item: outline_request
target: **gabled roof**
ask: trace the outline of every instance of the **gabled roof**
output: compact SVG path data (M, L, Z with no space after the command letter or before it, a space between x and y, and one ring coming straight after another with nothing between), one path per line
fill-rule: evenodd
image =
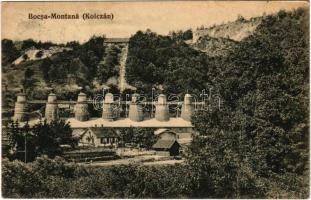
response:
M72 136L78 138L82 136L86 131L86 129L73 129L72 134Z
M152 148L159 149L169 149L173 146L175 142L179 145L177 141L175 140L161 140L161 139L157 141L152 147Z
M164 132L169 130L170 129L161 128L155 131L154 132L155 135L158 135Z
M93 127L89 128L89 130L93 132L96 136L97 138L106 137L119 137L118 133L113 129L111 128L94 127Z
M155 131L154 132L155 135L161 135L163 133L168 132L166 133L171 133L175 135L177 134L173 131L169 129L162 128L160 129L159 129Z
M97 124L97 127L101 127L102 125L107 128L110 127L114 127L118 128L125 127L144 127L165 128L193 128L192 123L181 118L172 118L168 121L163 122L159 121L154 118L150 119L145 119L144 121L138 122L132 121L128 118L119 118L118 120L114 121L108 121L104 119L100 118L91 118L90 120L82 122L77 120L74 118L69 118L65 120L70 123L71 127L76 128L82 128L95 127ZM33 123L35 122L30 122Z
M129 38L106 38L104 41L104 43L128 43L129 42Z

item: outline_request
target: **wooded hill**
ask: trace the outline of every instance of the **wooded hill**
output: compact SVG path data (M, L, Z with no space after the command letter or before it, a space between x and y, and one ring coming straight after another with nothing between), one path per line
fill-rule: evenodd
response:
M11 98L14 98L15 93L20 91L22 87L25 91L29 99L45 99L52 88L58 94L58 98L63 99L74 99L79 91L84 88L84 91L89 95L101 91L100 85L105 83L109 77L117 76L119 72L118 67L119 55L121 51L122 45L114 45L107 47L104 43L104 37L92 37L90 40L82 44L75 42L70 42L66 44L56 45L57 44L36 42L32 40L20 42L15 42L8 40L2 40L3 47L2 48L3 55L2 64L2 75L3 87L7 86L5 95L11 107L12 104ZM42 58L40 55L35 55L36 59L28 58L14 65L14 61L25 55L30 55L30 51L42 52L44 53L53 49L62 49L62 51L57 50Z
M251 34L236 42L225 54L210 55L189 46L189 35L182 32L173 33L169 36L159 35L149 30L145 32L139 31L130 38L126 71L127 80L141 91L148 93L153 86L167 93L184 94L188 88L191 94L210 87L222 100L221 108L195 112L192 122L197 132L189 148L185 164L171 167L163 166L154 167L122 166L98 172L94 168L80 170L79 166L61 167L66 165L61 161L57 163L48 159L40 159L31 164L22 164L18 162L4 162L4 193L6 197L76 197L161 198L175 197L204 198L307 198L309 194L309 45L308 10L300 8L289 12L281 11L272 15L265 16ZM71 69L78 66L81 74L74 75L81 79L81 84L91 84L99 62L104 55L103 38L93 38L85 44L71 44L72 51L55 55L55 60L51 57L51 63L43 66L50 66L49 70L40 72L48 75L44 79L64 84L63 76L67 76ZM30 77L32 72L28 70L26 77ZM10 71L12 66L7 66L5 70ZM50 61L41 60L42 63ZM24 63L25 67L31 65ZM39 63L39 61L28 62Z
M196 90L213 88L214 93L222 99L221 109L212 109L208 111L198 111L191 121L200 135L195 136L190 148L188 161L193 174L193 190L195 197L224 198L256 198L260 197L287 198L304 198L308 196L309 121L309 42L308 11L304 9L297 9L290 12L280 11L276 14L263 17L254 32L233 45L226 53L212 56L198 50L194 50L182 40L174 40L167 36L161 36L151 32L139 32L130 39L130 45L127 69L128 80L137 87L147 91L149 87L162 85L165 91L177 94L185 93L187 89L195 94ZM203 36L207 38L207 43L214 42L214 38L210 36Z
M195 94L203 89L213 85L213 79L217 78L222 73L222 68L226 63L227 58L233 55L241 45L258 33L259 29L264 26L269 30L274 27L267 27L267 22L271 16L266 16L248 19L239 16L236 21L210 27L200 27L196 30L172 32L167 36L158 35L150 30L145 32L139 31L130 38L128 56L126 63L126 78L130 84L136 87L139 91L150 92L152 87L158 88L170 93L183 94L188 90ZM8 87L8 96L14 96L16 88L24 88L30 98L44 99L52 87L59 93L59 99L74 99L81 86L89 96L100 90L101 86L106 83L109 78L117 77L119 72L118 65L121 46L117 45L108 49L103 45L104 37L94 37L85 43L69 42L65 44L58 44L37 42L30 40L16 42L8 40L2 40L2 75L3 85ZM46 50L52 47L72 49L58 52L43 59L34 60L28 59L16 65L13 64L16 59L26 54L29 49ZM115 82L109 85L113 92L118 92ZM292 38L283 38L285 43Z

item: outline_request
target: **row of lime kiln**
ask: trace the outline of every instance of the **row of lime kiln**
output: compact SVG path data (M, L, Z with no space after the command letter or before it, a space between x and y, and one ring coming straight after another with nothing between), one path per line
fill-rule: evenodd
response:
M88 110L88 105L87 98L86 94L81 92L78 96L77 101L74 108L75 119L79 121L88 121L90 117ZM164 122L165 121L169 121L170 117L169 110L169 105L167 101L166 95L160 94L155 105L155 116L156 120ZM133 95L130 103L128 116L130 120L139 122L144 120L143 105L139 101L139 94L135 93ZM27 121L27 101L26 96L23 92L17 95L17 100L15 104L14 115L13 119L20 121ZM51 92L48 96L48 98L45 109L45 119L48 121L56 120L59 118L58 107L57 95ZM117 120L117 116L115 113L114 101L113 94L107 93L105 96L103 103L103 107L102 118L109 121ZM181 118L187 121L190 121L194 109L192 101L192 97L190 94L186 94L182 103Z

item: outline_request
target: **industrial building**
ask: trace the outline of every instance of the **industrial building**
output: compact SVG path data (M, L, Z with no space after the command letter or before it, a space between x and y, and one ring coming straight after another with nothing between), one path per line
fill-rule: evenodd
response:
M78 96L74 108L74 117L65 118L65 121L69 122L73 131L73 136L80 138L79 142L83 145L88 144L92 144L95 146L105 146L110 145L115 146L118 141L118 137L116 133L107 132L108 129L128 128L133 127L152 128L156 129L155 134L158 134L162 130L166 130L161 135L173 133L177 143L182 144L190 143L192 136L192 131L193 127L190 120L194 109L193 106L191 94L186 94L182 103L181 116L179 117L170 117L169 110L169 105L167 101L166 95L162 94L158 96L157 102L154 103L155 107L155 118L144 118L144 111L140 102L138 102L139 94L133 94L130 102L125 102L129 107L127 118L120 118L113 106L118 102L114 100L113 94L107 93L104 98L102 106L102 118L92 118L88 111L89 102L88 102L86 94L81 92ZM45 116L41 119L37 118L28 121L29 125L31 126L45 119L49 122L60 118L59 113L59 102L55 93L50 93L45 108ZM15 110L13 119L22 123L27 120L27 114L26 110L28 102L24 93L17 94L17 101L15 105Z

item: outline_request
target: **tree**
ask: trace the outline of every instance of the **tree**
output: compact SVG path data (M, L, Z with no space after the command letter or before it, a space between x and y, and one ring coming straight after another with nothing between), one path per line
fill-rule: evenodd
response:
M253 35L241 41L228 56L216 62L219 72L215 74L216 70L212 73L215 77L211 80L211 84L219 91L225 106L219 111L199 112L195 114L192 122L200 134L194 139L190 149L188 161L193 172L194 190L201 196L238 198L251 197L279 198L281 194L286 193L286 198L303 198L307 195L305 174L307 163L307 154L308 128L306 102L308 96L305 89L309 88L307 75L308 71L307 65L308 59L306 55L307 45L305 33L301 24L307 21L305 13L297 10L289 13L280 12L275 16L267 16L257 28ZM279 32L275 30L284 30Z
M28 198L26 197L30 198L34 195L32 194L39 192L42 188L42 184L43 186L44 182L40 176L30 167L26 164L20 161L16 160L11 162L6 159L2 159L2 181L3 179L2 186L3 196L7 197L16 198L22 198L20 197Z
M43 56L44 52L41 50L37 52L35 56L37 57L35 58L41 58Z
M34 71L32 69L28 68L27 68L24 74L25 79L26 78L30 78L34 75Z
M127 143L132 143L133 141L134 135L133 128L122 128L121 130L120 128L121 135L120 133L121 139L121 140L124 144Z
M34 162L25 164L19 161L10 162L4 159L2 163L2 189L4 197L17 198L76 198L155 198L165 198L172 197L185 198L189 192L187 170L184 165L164 166L149 166L127 165L122 165L100 168L96 168L84 165L79 165L71 163L67 163L64 159L57 157L54 159L50 159L45 156L37 158Z
M133 137L134 142L138 144L140 147L144 147L145 148L150 149L155 142L156 142L157 138L154 133L154 129L152 128L136 128L132 131L134 131L134 139Z
M69 124L64 122L63 119L59 121L52 121L50 124L45 121L44 122L40 122L32 127L29 126L27 122L22 128L20 128L18 122L12 122L9 130L10 146L13 152L10 158L13 159L18 159L24 161L32 161L38 156L42 155L46 155L52 158L57 155L61 155L62 151L60 147L61 144L68 144L73 146L77 143L72 137L72 130Z
M207 57L204 53L195 50L186 44L183 40L190 39L192 36L192 30L188 30L185 32L171 33L172 37L159 35L153 32L149 31L144 32L138 31L135 35L130 38L129 45L128 58L126 64L126 77L128 82L146 93L150 90L151 85L157 84L166 85L167 87L167 92L172 92L176 94L183 94L187 89L194 90L199 86L200 88L206 80L204 76L208 68ZM195 76L195 80L191 78Z
M147 149L151 148L154 143L156 142L157 138L154 134L154 129L152 128L136 128L133 127L129 128L124 128L120 129L121 135L121 139L123 143L134 143L141 147L147 148Z
M43 77L46 82L49 82L50 77L49 76L49 71L51 67L52 61L51 62L50 58L45 58L47 59L44 59L39 68L40 68L41 72L43 73Z
M23 57L24 60L26 60L30 57L26 54L24 54Z
M69 124L64 122L65 121L62 120L58 121L53 121L48 124L46 121L38 123L33 127L33 131L36 136L37 148L37 154L40 155L47 155L52 158L62 153L62 151L60 147L61 144L68 144L74 146L75 142L72 137L72 129L71 129Z
M98 81L99 79L101 83L104 83L110 78L118 75L119 71L117 67L120 64L118 60L121 52L120 49L115 46L111 46L106 49L106 53L102 60L103 61L100 61L97 67L97 75Z
M237 21L240 22L245 22L246 21L244 17L243 16L239 14L237 18Z
M31 161L37 156L36 151L35 137L32 132L28 123L27 123L21 128L20 129L18 121L14 122L13 120L10 125L8 133L9 139L10 152L9 158L14 159L18 159L27 162Z
M27 68L24 73L24 79L21 80L21 85L22 83L25 92L30 96L31 95L29 95L35 86L35 85L38 81L37 79L33 78L34 72L32 69L28 68Z
M2 50L1 48L2 56L2 65L3 67L11 63L20 56L21 52L16 49L12 40L4 39L3 38L1 42L2 44Z
M253 198L260 197L265 193L264 188L260 187L261 181L253 170L249 161L254 150L245 133L242 128L248 120L242 113L231 114L230 110L223 109L222 111L217 110L207 111L200 111L194 116L193 121L197 129L200 134L194 137L189 150L188 161L190 169L192 173L194 194L198 197L225 198Z
M23 40L22 43L21 49L24 50L29 49L27 48L35 47L37 43L32 39L26 39L28 40Z

